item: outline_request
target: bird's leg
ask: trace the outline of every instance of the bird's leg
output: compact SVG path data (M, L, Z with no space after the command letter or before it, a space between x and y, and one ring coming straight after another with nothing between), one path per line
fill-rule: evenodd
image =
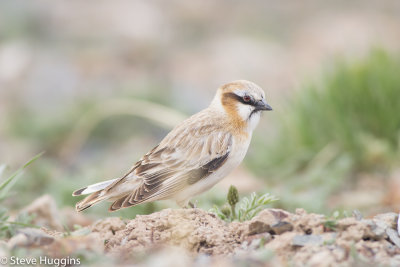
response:
M194 204L190 201L189 200L188 205L192 208L197 208L197 199Z
M186 209L191 208L193 204L189 201L176 201L177 205L181 208Z
M176 202L178 205L179 206L184 209L193 208L197 208L197 199L194 203L194 204L191 202L186 200L184 201L176 201Z

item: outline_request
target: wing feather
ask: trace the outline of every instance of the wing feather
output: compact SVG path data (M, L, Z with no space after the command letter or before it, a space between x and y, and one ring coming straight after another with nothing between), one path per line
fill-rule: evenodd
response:
M181 126L174 129L170 134L166 136L162 142L147 154L136 164L129 175L129 177L134 177L141 180L140 185L133 191L114 202L109 210L116 210L120 208L136 205L145 202L169 198L189 185L194 184L209 175L220 167L226 162L232 146L232 135L216 124L209 124L201 125L200 121L193 120L191 125L185 127Z

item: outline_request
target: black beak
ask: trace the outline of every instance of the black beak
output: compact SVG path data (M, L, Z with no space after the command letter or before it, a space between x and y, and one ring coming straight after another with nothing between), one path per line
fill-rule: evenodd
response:
M258 101L257 101L255 106L256 110L264 110L269 111L273 110L271 106L264 100L260 100Z

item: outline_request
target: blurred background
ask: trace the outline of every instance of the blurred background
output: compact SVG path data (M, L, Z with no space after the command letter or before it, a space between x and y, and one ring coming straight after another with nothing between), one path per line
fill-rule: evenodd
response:
M266 113L256 131L244 164L211 191L196 198L200 207L206 209L223 202L229 185L236 184L242 197L254 191L261 193L269 192L281 199L273 205L292 211L299 207L329 215L335 210L348 211L359 208L366 216L385 211L397 211L400 200L400 2L396 0L378 1L227 1L79 1L32 1L0 1L0 163L8 166L3 175L3 179L39 152L46 152L26 170L13 187L13 195L1 204L11 211L17 211L44 194L50 195L65 212L71 214L77 198L71 196L72 191L86 185L121 176L144 154L157 144L178 122L208 106L218 86L236 79L252 80L263 88L274 111ZM103 203L84 212L93 218L108 216L130 217L168 207L177 207L171 202L158 202L124 210L113 214L107 213L108 203Z

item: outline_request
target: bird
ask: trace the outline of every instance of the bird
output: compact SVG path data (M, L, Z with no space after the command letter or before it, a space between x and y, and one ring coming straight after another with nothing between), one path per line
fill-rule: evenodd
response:
M259 122L262 112L272 110L271 106L267 103L263 89L254 83L246 80L237 80L223 85L219 87L211 103L208 107L185 120L168 133L163 140L146 154L122 177L90 185L73 192L72 196L90 195L76 203L76 211L82 211L101 201L112 201L109 211L114 211L143 203L169 199L174 200L181 207L193 207L190 199L208 190L225 177L242 162L247 152L254 130Z

